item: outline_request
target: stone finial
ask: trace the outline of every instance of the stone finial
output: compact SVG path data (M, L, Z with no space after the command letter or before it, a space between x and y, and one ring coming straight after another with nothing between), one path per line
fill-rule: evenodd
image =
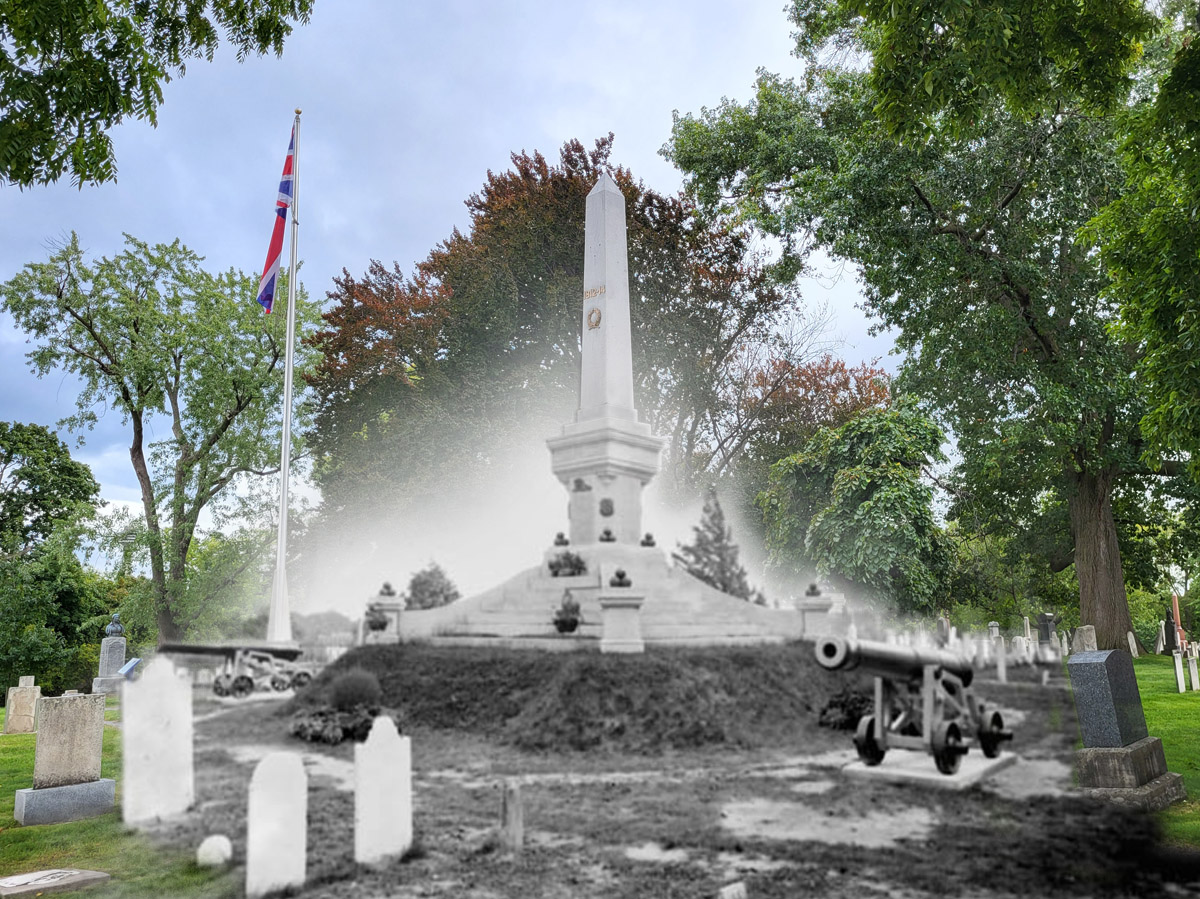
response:
M610 587L630 587L632 582L623 569L618 569L609 582Z
M565 536L564 532L557 532L554 541L554 546L568 546L570 543L569 539Z
M599 542L616 542L616 538L611 529L605 527L599 536Z
M393 597L397 595L395 588L390 583L385 581L381 587L378 595L389 597Z
M656 547L656 542L651 532L647 532L639 544L643 547Z

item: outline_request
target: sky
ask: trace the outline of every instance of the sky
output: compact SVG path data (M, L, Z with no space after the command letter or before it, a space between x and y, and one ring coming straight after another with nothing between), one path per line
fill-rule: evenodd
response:
M78 189L68 182L23 190L0 186L0 280L7 280L75 231L92 257L120 252L125 233L150 242L183 241L215 272L234 268L257 274L266 254L277 188L295 107L303 110L298 158L301 280L312 297L323 297L342 268L360 276L374 258L408 271L439 242L470 223L463 201L481 187L488 171L508 168L510 152L537 150L554 159L562 143L576 137L588 147L610 131L616 134L612 160L661 192L676 192L683 179L658 153L669 137L673 110L696 113L726 97L744 101L751 95L757 69L799 75L782 0L682 0L579 2L444 0L438 3L396 3L389 0L318 0L311 20L288 38L282 57L249 58L241 64L222 46L212 63L194 59L183 76L166 85L156 127L132 120L112 131L118 171L117 182ZM0 312L0 419L51 426L73 412L77 384L62 372L38 379L27 369L25 336ZM141 505L119 414L108 412L79 448L74 434L59 430L75 456L90 465L109 503ZM831 338L844 341L838 352L851 363L885 356L892 344L886 336L869 337L851 273L831 287L827 278L807 281L807 294L834 314Z

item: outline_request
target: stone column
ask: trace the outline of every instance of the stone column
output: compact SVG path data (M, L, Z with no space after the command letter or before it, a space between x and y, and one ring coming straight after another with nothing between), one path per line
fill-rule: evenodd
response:
M126 639L122 636L110 636L102 640L98 676L92 680L92 693L109 693L118 692L125 679L119 672L125 663L126 649Z

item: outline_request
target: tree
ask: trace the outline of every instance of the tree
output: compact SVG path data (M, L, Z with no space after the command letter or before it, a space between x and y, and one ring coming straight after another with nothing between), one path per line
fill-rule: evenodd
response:
M564 144L556 165L538 153L513 154L511 170L489 174L483 188L467 200L471 230L454 233L430 253L411 277L376 262L360 279L345 273L335 283L325 327L312 339L323 358L310 381L316 396L316 428L312 437L327 515L386 503L394 508L425 498L444 497L445 484L497 479L499 449L530 432L552 434L577 406L585 199L601 172L610 169L627 200L636 405L656 432L671 436L663 479L682 493L736 465L743 449L769 422L737 394L740 361L750 354L779 362L763 374L770 381L783 379L811 355L822 321L796 314L797 290L772 284L745 228L708 222L684 198L658 195L609 162L611 135L588 152L578 140ZM769 382L756 389L765 396L774 388Z
M806 571L813 565L823 574L835 573L865 587L897 609L930 613L946 600L949 559L944 539L932 516L932 489L920 479L933 463L945 461L940 449L943 437L939 427L910 401L899 401L886 410L867 410L839 428L821 428L800 453L782 459L771 469L770 486L758 499L767 525L768 547L773 562Z
M1027 3L1011 0L964 4L948 0L903 5L877 0L795 0L791 20L800 27L797 52L812 64L832 46L854 46L869 52L876 109L888 129L899 138L922 142L931 132L955 127L968 131L997 104L1022 119L1031 120L1073 110L1114 114L1125 177L1122 193L1102 199L1085 234L1098 248L1110 283L1105 290L1119 306L1124 338L1135 346L1147 404L1141 424L1147 441L1144 451L1152 465L1165 458L1188 457L1193 476L1200 476L1200 375L1192 364L1200 337L1200 319L1190 313L1200 287L1200 270L1195 212L1200 201L1200 13L1193 0L1173 0L1152 4L1129 0L1094 3Z
M1074 563L1079 580L1081 621L1095 625L1102 647L1120 647L1130 626L1112 503L1114 485L1123 479L1178 474L1178 464L1147 465L1140 460L1146 448L1138 427L1147 403L1134 371L1139 349L1111 333L1116 311L1096 256L1076 234L1123 186L1111 120L1067 106L1028 120L993 105L976 122L938 126L924 142L896 143L873 113L879 99L862 70L824 65L808 71L804 85L762 75L754 102L677 119L670 152L703 205L743 217L785 240L783 273L796 269L815 246L859 265L868 309L882 323L899 329L898 345L909 353L900 373L900 390L926 399L952 433L961 456L958 507L976 506L980 517L1018 531L1037 518L1040 500L1049 493L1065 503L1071 550L1062 564Z
M461 594L442 568L436 562L432 562L425 568L413 574L404 596L407 609L430 609L449 604L459 599Z
M710 487L706 493L700 524L694 528L693 543L679 546L672 558L697 579L729 595L761 605L767 603L763 594L750 586L745 568L738 562L739 550L732 538L732 530L727 524L715 487Z
M0 422L0 552L24 552L48 538L56 522L72 516L79 504L94 509L99 500L99 486L87 465L72 459L66 445L53 433L40 425Z
M100 0L0 0L0 179L23 187L54 182L69 170L76 185L113 180L117 169L107 131L130 116L157 124L156 110L162 99L162 85L176 75L183 76L188 58L212 59L222 31L241 60L251 53L280 52L296 21L307 23L314 0Z
M155 613L161 642L181 638L177 611L186 591L188 557L202 510L226 510L239 501L229 487L246 476L275 474L282 414L283 316L263 316L253 301L258 279L233 271L215 277L200 269L200 258L178 243L152 246L127 236L127 248L115 257L86 262L75 235L45 263L32 263L0 288L0 303L38 344L28 357L39 376L59 367L75 373L83 382L76 414L63 423L79 428L94 419L93 407L102 402L120 411L131 432L130 458L141 489ZM156 415L165 415L169 437L149 445L147 430ZM299 334L315 319L315 313L298 291L297 326ZM302 370L306 358L301 351L296 364Z

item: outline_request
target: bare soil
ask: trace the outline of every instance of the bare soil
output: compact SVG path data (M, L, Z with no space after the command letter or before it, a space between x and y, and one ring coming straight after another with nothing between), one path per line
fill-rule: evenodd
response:
M197 690L197 808L183 818L160 826L154 837L168 847L193 851L208 834L222 833L233 839L236 866L244 865L246 791L255 762L267 751L284 748L305 754L310 772L308 881L303 899L345 897L715 897L723 885L742 880L750 897L976 897L1131 897L1200 895L1200 854L1160 844L1154 818L1081 798L1070 791L1070 760L1077 733L1071 698L1064 684L982 684L979 691L1020 718L1014 749L1021 760L993 780L960 792L846 778L840 767L854 757L848 733L809 726L805 738L746 747L730 740L689 748L530 751L514 745L512 737L490 727L454 729L407 723L404 731L413 738L417 844L410 856L379 871L358 867L353 860L352 746L322 747L288 737L289 710L283 703L218 701ZM503 780L521 778L527 846L519 855L500 851L495 837ZM239 896L242 871L212 883L213 896Z

